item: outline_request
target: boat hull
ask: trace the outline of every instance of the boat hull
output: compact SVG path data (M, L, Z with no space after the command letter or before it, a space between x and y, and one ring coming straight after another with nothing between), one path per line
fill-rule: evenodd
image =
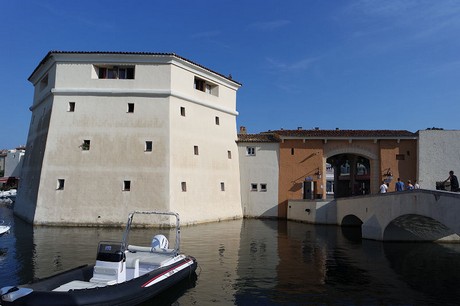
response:
M94 266L90 265L82 266L26 285L18 286L21 289L32 289L32 292L11 302L2 300L1 305L27 306L32 305L37 306L74 305L136 305L150 299L183 280L192 276L195 272L197 265L195 258L188 256L181 260L168 266L163 267L128 281L118 284L95 288L71 290L65 292L55 291L51 291L61 285L74 280L81 281L88 281L91 277Z

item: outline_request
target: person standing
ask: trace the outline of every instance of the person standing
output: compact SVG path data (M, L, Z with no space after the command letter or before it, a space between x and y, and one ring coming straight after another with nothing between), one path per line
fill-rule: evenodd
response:
M459 190L459 183L457 178L458 177L454 175L454 171L451 170L449 173L449 177L444 181L444 183L448 181L450 181L451 189L452 192L458 192Z
M404 183L399 179L401 178L398 178L396 184L395 183L396 191L404 191Z
M414 188L414 187L411 182L411 180L408 180L407 183L407 190L413 190Z
M380 193L387 193L388 187L384 181L382 181L382 185L380 187Z

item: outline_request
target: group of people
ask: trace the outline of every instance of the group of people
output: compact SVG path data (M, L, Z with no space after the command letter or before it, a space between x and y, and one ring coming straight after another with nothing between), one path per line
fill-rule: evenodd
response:
M395 189L396 191L400 191L418 189L420 188L419 184L415 180L413 185L411 181L412 180L408 180L406 185L398 178L396 183L395 185ZM459 184L457 177L454 175L454 171L451 170L449 173L449 176L444 182L450 181L451 191L454 192L458 192L460 191ZM383 181L381 186L380 187L380 193L384 193L388 192L389 184L384 181Z
M398 191L411 190L416 189L420 189L420 187L416 180L415 179L413 185L411 180L408 180L406 185L403 183L399 177L395 185L395 190ZM389 186L389 184L384 181L383 181L381 186L380 187L380 193L384 193L388 192Z

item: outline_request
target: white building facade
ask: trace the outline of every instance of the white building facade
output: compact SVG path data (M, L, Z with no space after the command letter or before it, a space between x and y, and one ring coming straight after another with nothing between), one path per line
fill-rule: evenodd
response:
M4 162L4 177L12 177L19 178L21 174L22 165L23 161L23 158L25 154L25 150L20 148L16 149L12 149L7 151Z
M244 216L251 218L278 218L278 213L279 168L279 139L271 135L253 134L249 134L241 133L238 138L238 147L240 164L241 198Z
M417 175L420 186L423 189L436 189L436 182L444 181L449 175L449 171L454 171L454 173L458 178L460 175L460 130L451 130L430 129L426 130L418 130L418 162Z
M29 78L35 89L31 120L21 183L14 213L35 224L76 225L113 225L125 223L128 213L134 210L163 210L179 212L183 225L242 217L239 176L239 165L236 142L236 93L241 84L229 78L174 54L150 53L57 52L49 52Z

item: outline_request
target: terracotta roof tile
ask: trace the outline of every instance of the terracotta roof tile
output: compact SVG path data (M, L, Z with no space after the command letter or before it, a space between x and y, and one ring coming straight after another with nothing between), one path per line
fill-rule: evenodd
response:
M234 80L230 76L226 76L194 62L178 55L175 53L165 53L143 52L127 52L105 51L66 51L52 50L54 51L49 51L32 73L29 80L35 72L51 58L53 54L98 54L102 55L107 54L112 55L116 54L123 55L134 55L157 56L172 56L181 59L190 63L194 65L202 68L212 73L216 74L237 84L242 87L242 84Z
M264 132L260 134L276 134L282 137L291 137L332 138L338 137L349 138L400 138L398 137L407 138L416 138L418 134L405 130L338 130L340 129L332 130L322 130L318 129L308 130L299 129L297 130L276 130Z
M238 138L237 142L280 142L280 140L278 136L273 134L238 134Z

